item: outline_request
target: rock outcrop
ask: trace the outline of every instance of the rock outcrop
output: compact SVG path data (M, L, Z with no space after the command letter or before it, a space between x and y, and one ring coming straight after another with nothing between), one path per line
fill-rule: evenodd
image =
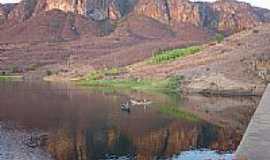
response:
M215 3L211 6L213 11L218 14L218 23L216 27L219 31L234 32L236 32L254 27L264 21L264 17L260 17L255 11L253 7L249 4L248 3L238 2L234 0L220 0Z
M6 19L7 21L8 15L9 14L12 9L13 11L13 8L17 5L15 4L0 4L0 25L4 23L5 23Z
M263 85L259 86L255 84L245 83L241 81L238 81L230 79L226 77L222 74L212 74L207 76L203 76L199 78L194 78L187 86L187 88L185 92L190 93L199 93L209 95L233 96L259 96L263 94L265 88Z
M31 17L32 17L33 13L34 13L37 2L37 0L23 0L23 1L15 6L14 9L12 9L8 15L8 18L9 22L14 23L19 23L23 22Z
M72 12L77 14L81 14L89 17L93 19L93 20L100 21L107 19L116 20L128 14L131 10L131 9L135 4L135 0L57 0L59 1L53 0L40 0L38 4L37 11L43 10L48 11L54 9L59 9L66 12Z
M188 0L163 0L165 1L157 0L153 0L143 1L141 0L138 4L135 9L137 14L141 15L145 15L166 23L171 24L184 23L188 23L192 24L196 26L205 27L219 31L228 33L237 32L245 29L254 27L262 22L266 21L267 17L270 12L266 10L262 13L263 9L253 8L250 4L236 1L234 0L220 0L214 3L196 2L192 2Z

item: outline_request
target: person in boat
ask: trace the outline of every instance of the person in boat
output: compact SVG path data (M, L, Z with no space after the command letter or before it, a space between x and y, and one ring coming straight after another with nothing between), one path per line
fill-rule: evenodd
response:
M130 107L128 101L126 104L122 104L121 106L121 110L124 111L130 112Z
M133 105L150 105L152 102L148 100L145 99L141 101L137 100L132 100L131 98L130 103Z

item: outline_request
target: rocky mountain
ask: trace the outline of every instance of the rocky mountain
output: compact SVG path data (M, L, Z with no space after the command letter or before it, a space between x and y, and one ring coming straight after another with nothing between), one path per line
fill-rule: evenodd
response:
M131 14L133 15L146 16L157 20L163 23L173 25L171 26L176 26L180 23L188 23L200 27L205 27L212 30L228 33L232 33L253 27L259 24L270 20L270 11L268 10L250 6L250 4L233 0L219 0L213 3L199 2L192 2L188 0L24 0L14 7L4 7L7 5L2 5L0 14L8 18L0 18L5 19L13 24L22 22L33 16L40 14L42 12L57 9L61 10L67 13L79 14L87 17L94 21L103 21L107 20L114 21L120 20Z

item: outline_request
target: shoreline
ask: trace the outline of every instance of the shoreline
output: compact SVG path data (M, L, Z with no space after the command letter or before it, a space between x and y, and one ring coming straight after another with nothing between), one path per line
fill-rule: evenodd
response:
M29 82L34 81L49 82L64 83L62 82L75 84L81 86L100 88L123 89L142 91L164 92L171 93L170 89L164 87L166 84L168 79L158 79L152 80L146 79L138 80L124 79L102 80L92 80L88 83L85 78L71 78L65 77L65 78L54 75L52 79L51 76L46 76L41 79L28 79L23 75L11 75L9 76L0 76L0 81L24 81ZM251 97L253 96L258 97L262 96L267 85L260 84L260 85L255 84L246 88L240 87L233 88L219 87L215 86L214 88L208 84L206 84L202 87L195 87L191 85L194 81L181 80L179 88L173 88L173 93L187 95L197 95L195 94L206 96L214 96L229 97L233 96L240 97L242 96ZM129 83L126 85L121 85L122 82ZM157 86L161 84L163 86ZM156 84L152 86L152 84Z

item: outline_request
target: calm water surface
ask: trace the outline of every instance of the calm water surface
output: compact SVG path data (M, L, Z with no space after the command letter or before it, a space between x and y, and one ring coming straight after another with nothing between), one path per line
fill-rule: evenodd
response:
M47 83L5 82L0 82L0 159L3 160L69 160L128 159L148 160L155 159L175 159L185 160L232 159L232 153L236 148L242 136L206 121L204 121L190 114L182 113L175 114L162 112L161 108L174 106L181 107L181 101L177 101L162 95L145 95L141 93L132 93L120 92L116 93L108 92L100 92L88 89L65 85L59 85ZM130 113L121 111L120 105L133 98L141 99L146 98L152 100L154 103L147 107L133 106Z

